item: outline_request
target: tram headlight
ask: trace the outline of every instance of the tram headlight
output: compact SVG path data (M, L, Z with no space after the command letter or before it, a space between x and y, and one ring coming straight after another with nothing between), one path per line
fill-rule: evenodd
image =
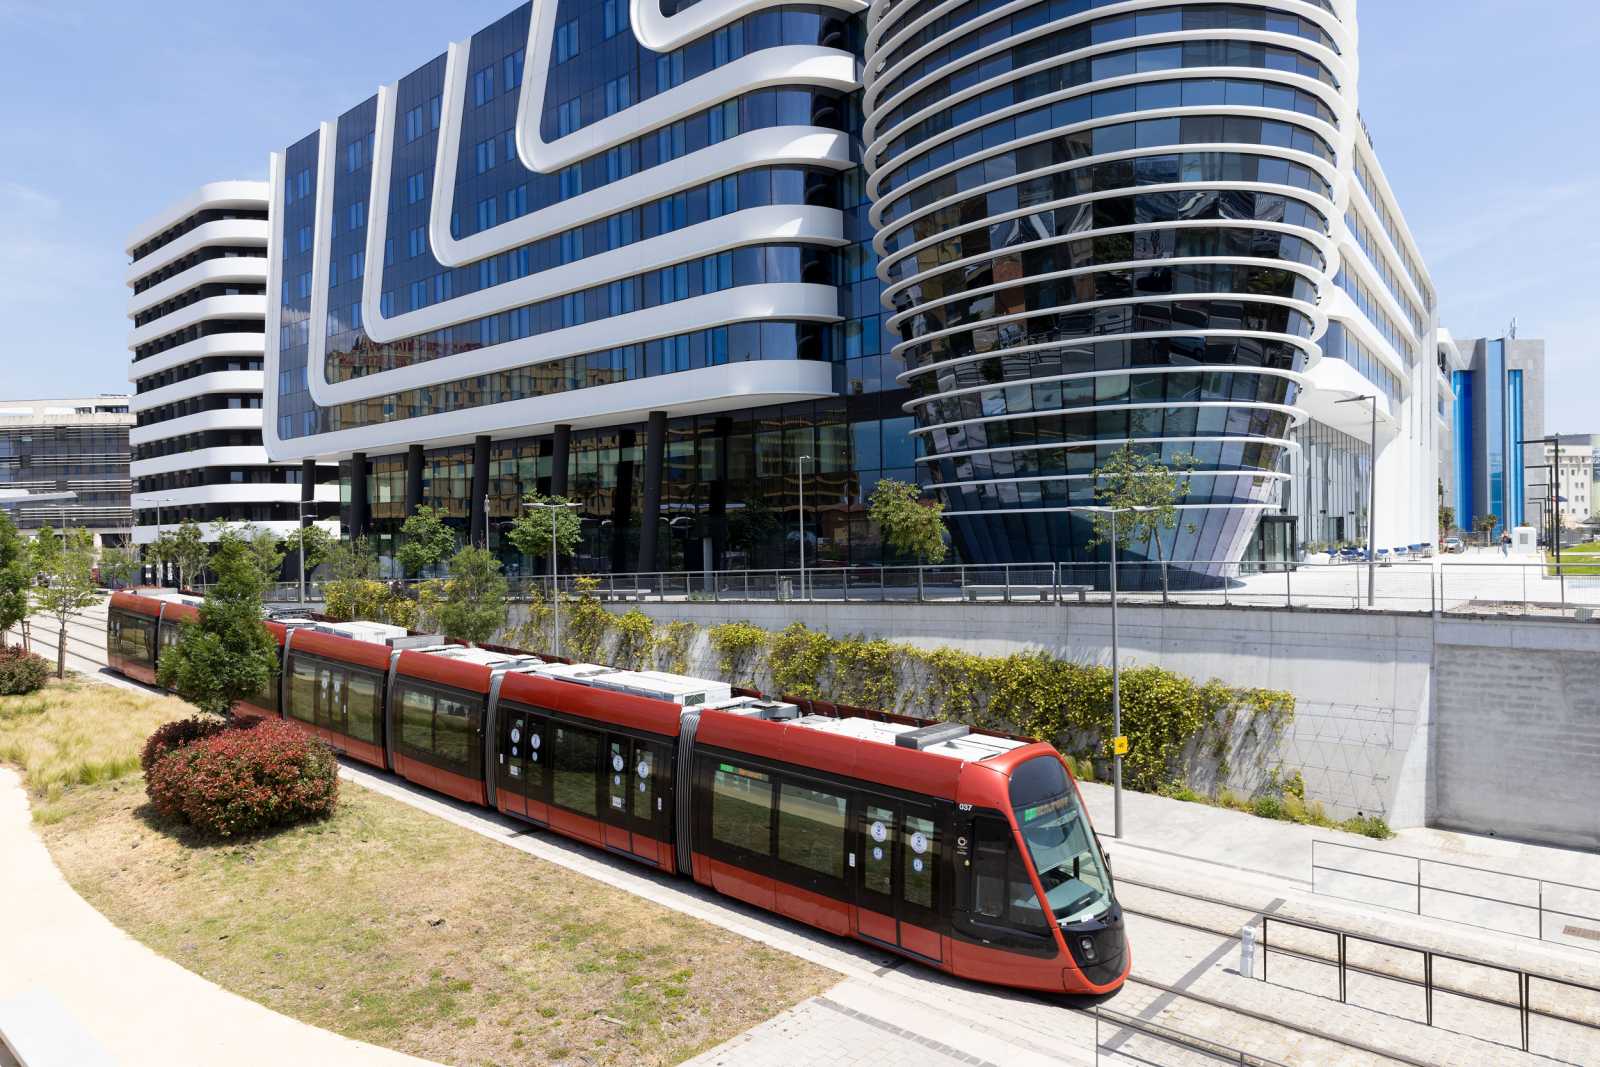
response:
M1097 962L1097 953L1095 943L1092 936L1080 936L1080 947L1084 960L1089 963Z

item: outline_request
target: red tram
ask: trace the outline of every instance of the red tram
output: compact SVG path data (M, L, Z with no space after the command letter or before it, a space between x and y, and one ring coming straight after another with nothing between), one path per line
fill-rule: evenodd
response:
M726 684L656 672L554 662L528 654L469 647L383 625L279 618L266 623L280 644L280 678L236 709L241 715L284 716L351 758L392 772L437 792L497 810L822 929L891 950L962 978L1043 991L1100 994L1119 988L1132 966L1111 875L1074 781L1052 746L974 732L958 724L917 725L803 714L796 705L734 694ZM117 593L111 604L106 641L112 669L151 682L165 641L160 627L194 617L184 600Z

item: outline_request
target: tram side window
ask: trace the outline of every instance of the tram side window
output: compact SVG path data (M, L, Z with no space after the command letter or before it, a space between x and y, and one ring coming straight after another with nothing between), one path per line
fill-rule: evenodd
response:
M906 901L927 908L934 907L934 885L935 871L938 865L939 841L935 821L922 817L906 814L903 838L903 896Z
M247 699L247 702L253 706L276 714L278 709L281 680L280 674L275 664L274 669L270 672L265 686Z
M602 737L597 733L563 724L551 724L553 747L553 776L552 799L555 804L572 811L591 816L597 815L597 790Z
M762 856L770 856L772 852L771 834L772 786L769 775L720 761L712 774L711 805L711 835L713 840L725 846Z
M784 862L833 878L842 878L844 874L847 801L845 797L797 782L783 781L780 790L778 829L778 857Z
M291 666L290 692L287 710L290 716L301 721L314 724L316 720L316 704L317 672L316 665L302 656L293 656Z
M437 699L434 722L434 753L443 761L465 768L469 765L472 748L472 734L474 727L470 706L467 702L440 695Z
M347 674L346 690L347 712L347 734L356 739L373 743L378 741L380 686L377 676L358 671L352 670Z
M118 629L117 649L119 654L123 657L149 666L152 662L150 634L154 622L143 617L119 613L117 617Z
M159 626L160 651L163 655L177 644L181 636L180 624L173 622L161 622Z
M1021 857L1015 847L1010 826L1001 819L981 817L974 821L973 909L977 916L1000 924L1035 931L1048 930L1038 898Z
M421 752L431 753L433 749L433 726L435 698L432 693L405 687L400 694L400 742L403 746Z
M327 666L319 666L317 688L318 694L317 725L342 734L347 732L344 711L344 693L345 675L343 670Z

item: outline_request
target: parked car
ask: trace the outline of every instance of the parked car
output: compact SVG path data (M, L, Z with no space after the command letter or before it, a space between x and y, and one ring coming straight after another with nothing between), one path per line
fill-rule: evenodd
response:
M1460 537L1446 537L1441 543L1441 550L1447 554L1461 554L1465 552L1466 548L1465 542Z

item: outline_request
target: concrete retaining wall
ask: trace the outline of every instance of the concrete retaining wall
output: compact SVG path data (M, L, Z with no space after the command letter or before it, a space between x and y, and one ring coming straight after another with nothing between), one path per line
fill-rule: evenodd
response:
M1307 799L1321 801L1332 815L1381 814L1394 826L1435 825L1584 847L1600 847L1600 625L1508 618L1458 620L1402 615L1249 608L1125 607L1120 610L1124 664L1156 664L1202 681L1214 677L1232 685L1291 690L1297 696L1297 715L1266 762L1303 772ZM706 628L736 618L776 632L796 619L829 633L880 636L922 647L950 646L990 655L1039 649L1081 662L1109 663L1110 611L1102 606L811 604L677 603L638 605L659 624L685 619ZM691 671L716 674L715 656L702 635L691 651ZM1249 788L1250 769L1235 768L1233 782Z

